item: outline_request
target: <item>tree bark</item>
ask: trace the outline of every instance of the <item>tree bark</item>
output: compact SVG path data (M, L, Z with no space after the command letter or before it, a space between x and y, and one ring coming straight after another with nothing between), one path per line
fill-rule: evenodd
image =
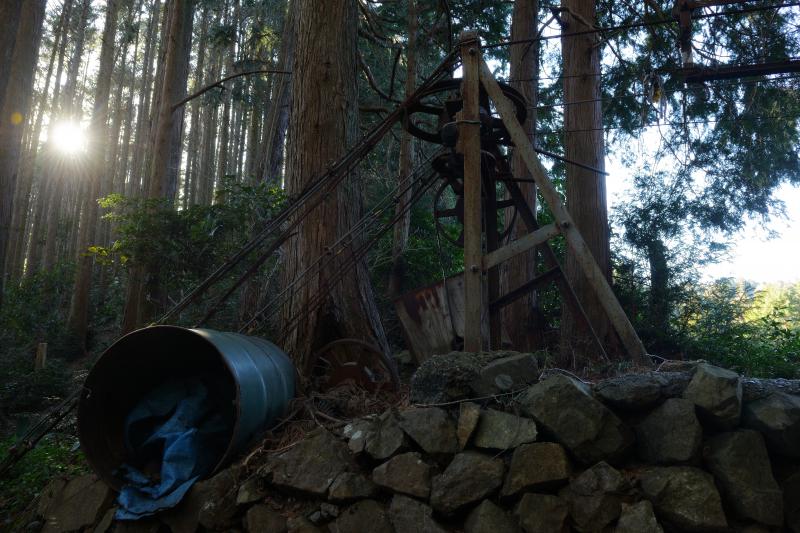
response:
M152 144L154 150L150 165L147 196L152 199L165 198L170 201L174 200L175 186L175 172L170 167L174 162L174 152L180 149L180 143L175 134L176 124L180 126L180 117L183 113L183 108L175 110L172 106L185 95L188 75L188 58L189 48L186 44L187 34L191 35L192 19L192 0L175 0L170 3L169 28L166 35L163 75L159 100L159 111ZM123 331L127 332L139 326L145 320L150 318L159 299L160 290L158 276L159 265L154 261L140 258L140 262L131 268L128 284L123 322Z
M510 47L510 69L511 85L525 96L528 104L528 117L523 127L531 142L535 142L536 108L538 97L538 69L539 46L538 40L527 44ZM535 293L532 292L503 308L503 321L505 329L514 348L521 351L528 351L540 348L542 343L541 332L543 326L538 319L540 315ZM501 285L504 293L519 287L536 275L536 251L532 250L516 256L504 263L501 272ZM538 0L515 0L512 16L511 41L531 39L537 36L537 24L539 5ZM519 187L533 212L537 212L537 201L536 186L532 183L519 182ZM515 177L525 179L533 179L519 154L515 154L512 160L512 172ZM522 219L518 216L511 231L510 238L514 240L529 233ZM513 210L508 209L505 218L508 223L513 216Z
M284 147L289 121L289 115L292 104L292 75L278 75L275 82L270 107L265 124L261 154L263 159L259 162L258 176L261 181L280 183L281 171L284 159ZM279 70L290 71L294 62L298 25L298 0L289 0L286 18L284 24L283 37L279 57Z
M298 27L292 86L292 109L289 124L286 185L289 196L299 193L314 179L325 172L328 164L342 156L358 135L357 60L357 0L296 0L298 4ZM387 345L376 307L365 263L361 260L340 283L328 287L327 278L341 267L335 264L305 278L296 286L283 311L284 327L290 326L293 319L300 318L286 335L284 344L288 352L302 368L309 354L331 340L344 337L366 339L387 350ZM298 234L286 250L285 282L287 286L303 271L323 255L326 247L331 245L350 228L362 211L362 188L356 173L351 173L332 195L310 215L299 221ZM311 300L317 294L325 294L322 306L311 308ZM340 257L349 256L346 250Z
M101 180L103 173L108 167L108 155L110 147L108 141L108 128L109 102L114 62L115 39L119 4L118 0L107 0L106 11L90 130L92 153L92 162L88 173L87 192L84 196L83 206L80 217L78 246L78 261L67 327L84 351L89 315L89 301L93 260L86 252L94 237L98 213L97 199L100 193Z
M391 297L399 296L403 289L406 267L403 255L408 243L411 215L411 210L406 208L413 194L413 189L409 188L401 196L395 208L395 214L400 216L393 229L392 266L389 283L389 293ZM418 18L416 0L408 0L407 20L408 36L406 51L406 66L405 97L410 96L416 88ZM414 145L413 138L409 132L403 129L401 135L399 161L398 182L402 190L407 184L414 166Z
M35 68L37 62L46 2L42 0L25 0L20 11L20 21L11 58L8 81L5 85L5 90L0 117L0 182L0 307L2 303L6 275L5 266L13 213L13 200L18 174L22 135L29 116Z
M605 152L602 128L602 110L600 98L600 58L597 33L562 37L562 52L564 68L564 101L569 102L584 102L564 106L565 157L601 170L605 168ZM610 282L610 254L605 175L568 164L566 184L567 194L566 205L597 263ZM568 252L565 266L566 274L598 336L609 354L617 352L610 322L593 290L587 282L576 258ZM600 355L586 328L563 306L561 334L562 340L561 352L566 361L575 366L596 358ZM564 33L586 31L587 24L595 24L596 16L594 0L562 0L562 6L568 10L562 16L569 24Z

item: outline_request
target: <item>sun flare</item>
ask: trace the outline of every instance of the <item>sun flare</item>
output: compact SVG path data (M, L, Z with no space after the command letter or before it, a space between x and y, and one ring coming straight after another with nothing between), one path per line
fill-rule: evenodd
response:
M77 155L86 151L86 135L85 131L78 123L70 121L63 121L55 125L52 131L51 138L52 143L56 150L66 155Z

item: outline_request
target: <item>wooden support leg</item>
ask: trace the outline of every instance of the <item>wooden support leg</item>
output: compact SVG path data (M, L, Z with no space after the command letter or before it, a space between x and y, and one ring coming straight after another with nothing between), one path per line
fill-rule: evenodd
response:
M485 62L480 60L480 78L482 83L496 107L509 133L517 151L530 171L544 199L554 215L556 223L565 237L568 246L578 261L590 285L596 293L605 311L623 343L630 357L638 363L646 366L650 364L645 348L632 325L625 314L603 273L591 253L565 207L561 202L561 198L547 175L515 114L514 108L503 93Z
M479 105L479 78L480 60L478 35L474 32L462 32L460 47L464 74L462 85L463 108L457 117L459 131L457 150L464 155L464 253L465 275L465 329L464 350L468 352L478 352L482 351L481 324L483 307L482 274L481 187L481 163Z

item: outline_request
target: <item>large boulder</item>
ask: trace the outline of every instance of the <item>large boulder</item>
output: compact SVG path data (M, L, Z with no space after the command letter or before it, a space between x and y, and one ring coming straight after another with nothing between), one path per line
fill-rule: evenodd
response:
M377 490L377 486L362 474L351 472L343 472L338 475L329 488L328 499L335 502L349 501L354 500L371 498Z
M568 513L567 504L559 497L547 494L525 493L514 510L525 533L563 533Z
M800 457L800 397L780 392L775 392L765 397L745 404L743 411L742 425L746 427L757 430L763 434L766 439L768 447L778 454L794 457Z
M738 426L740 420L742 404L742 383L739 375L732 371L704 363L697 365L691 381L684 392L683 397L693 402L697 407L701 417L719 429L732 429Z
M464 352L452 352L448 354L436 355L425 360L420 366L412 377L410 398L413 403L422 404L440 403L468 398L472 396L471 384L479 378L480 372L491 361L498 358L497 352L472 353Z
M342 472L355 470L353 458L347 445L325 430L320 430L310 438L303 440L286 451L270 457L262 473L273 486L316 496L324 496L333 482Z
M430 466L423 461L421 455L415 452L410 452L396 456L375 468L372 474L372 480L376 484L396 492L427 499L430 493L431 481Z
M534 418L541 428L552 435L559 442L568 448L580 462L592 464L602 460L614 460L622 456L633 443L633 435L612 412L592 396L590 388L585 384L573 378L560 374L555 374L528 389L519 401L523 413Z
M245 530L252 533L259 532L282 533L286 533L287 529L287 519L265 505L259 504L252 507L247 511L244 521Z
M519 528L514 519L505 511L487 499L470 512L464 525L464 533L519 533Z
M798 472L786 479L783 484L785 519L786 526L794 533L800 533L800 472Z
M503 483L504 465L501 459L475 452L462 452L455 456L443 473L433 479L430 503L434 509L448 515L472 502L478 501L492 494Z
M63 483L54 483L48 487L49 491L45 496L46 500L46 508L40 509L44 523L43 532L54 533L77 531L97 523L111 504L113 500L113 493L109 487L94 475L87 474Z
M395 533L444 533L446 530L439 525L432 517L432 510L429 506L422 503L409 497L401 495L395 495L392 499L389 509L389 518L391 523L394 528Z
M569 478L571 471L571 464L564 449L560 444L543 442L522 445L514 451L507 476L501 492L502 497L511 496L525 490L540 490L556 487L566 482Z
M480 406L472 402L462 402L459 407L459 413L457 425L457 437L459 450L463 450L473 434L480 420L481 412Z
M329 529L338 533L363 533L366 529L373 533L395 533L384 506L373 500L362 500L352 505L343 511Z
M659 463L663 464L688 462L696 457L702 444L703 430L696 416L694 402L676 397L667 400L660 406L650 413L636 429L638 448L638 452L641 458L650 463Z
M447 454L456 453L459 449L455 423L443 409L432 407L411 409L404 411L400 414L400 428L428 454Z
M604 462L600 462L578 476L558 494L568 503L569 512L576 530L580 532L600 531L620 516L622 497L629 487L620 472Z
M708 468L713 473L721 487L723 496L728 504L740 518L749 519L768 525L778 526L783 523L783 494L773 476L770 461L762 434L751 430L740 430L734 432L719 434L708 441L705 452Z
M539 368L536 356L530 353L512 353L511 354L491 361L478 371L478 375L470 384L473 393L479 397L483 397L506 393L516 390L536 382L539 375Z
M522 444L535 441L537 436L537 430L535 422L530 419L491 409L481 411L479 422L473 437L473 445L478 448L483 448L503 450L515 448Z
M632 504L622 503L620 517L612 533L663 533L663 529L658 523L655 516L651 502L647 500L645 500Z
M686 531L713 531L726 528L728 524L722 508L721 499L711 475L695 467L676 466L674 467L656 467L645 470L640 477L640 485L643 493L653 505L657 515L661 520Z
M364 449L369 456L377 460L383 460L389 458L403 448L406 443L406 438L404 433L400 427L399 418L394 411L388 410L378 418L365 433L364 438ZM353 443L353 436L350 443ZM349 448L353 449L352 444Z
M689 374L684 372L647 372L640 374L631 374L604 380L594 385L594 393L603 402L616 408L631 410L647 410L667 398L680 396L688 384L691 378Z

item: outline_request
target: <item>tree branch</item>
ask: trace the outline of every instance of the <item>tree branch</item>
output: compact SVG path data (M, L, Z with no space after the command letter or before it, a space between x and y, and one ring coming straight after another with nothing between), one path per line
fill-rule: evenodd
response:
M400 101L391 97L379 88L376 81L373 76L371 71L369 67L364 60L362 55L359 51L358 56L359 63L361 67L367 78L369 84L371 88L377 92L379 96L388 101L396 103L400 103Z
M259 70L245 71L228 76L203 87L194 93L181 100L172 106L173 112L190 101L198 97L212 89L221 85L226 82L239 77L258 74L291 74L291 72L289 71L264 69L265 70Z

